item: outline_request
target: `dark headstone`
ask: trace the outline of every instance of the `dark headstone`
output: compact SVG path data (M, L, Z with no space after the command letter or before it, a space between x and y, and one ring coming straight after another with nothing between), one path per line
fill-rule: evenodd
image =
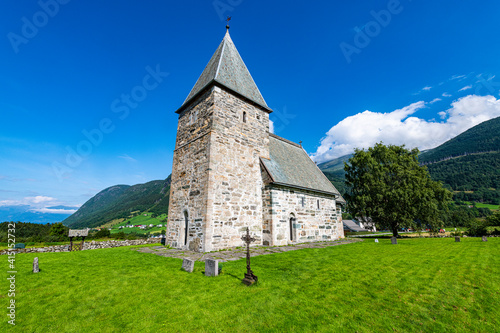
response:
M14 248L17 249L25 249L25 244L23 243L17 243Z
M167 238L163 237L161 239L161 245L165 246L166 244L166 239Z
M33 273L39 273L39 264L38 257L36 257L34 258L33 267Z
M190 273L193 272L194 268L194 260L189 259L185 259L183 260L182 269L185 271Z
M487 241L487 237L486 236L482 236L482 241L485 242Z
M218 276L218 260L210 259L206 259L205 266L205 275L208 276Z
M455 242L460 242L460 237L459 236L455 236Z
M397 238L395 237L391 237L391 244L399 244L397 242Z

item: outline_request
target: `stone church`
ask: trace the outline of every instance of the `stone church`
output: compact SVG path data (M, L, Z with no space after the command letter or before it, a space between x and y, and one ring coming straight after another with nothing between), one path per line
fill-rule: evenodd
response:
M167 244L173 247L202 252L208 252L242 245L241 238L247 227L257 240L253 245L284 245L294 242L333 240L344 237L341 216L341 206L345 203L336 189L310 158L301 146L269 132L269 114L273 112L267 105L235 46L228 32L181 107L176 112L179 116L173 163L167 233Z

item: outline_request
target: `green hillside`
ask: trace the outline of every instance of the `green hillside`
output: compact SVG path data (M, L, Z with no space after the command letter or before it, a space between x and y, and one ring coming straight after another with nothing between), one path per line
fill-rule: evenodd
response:
M332 174L343 175L344 173L344 162L346 162L354 155L350 154L332 160L330 161L318 164L318 167L325 173L327 172Z
M436 162L453 157L462 156L465 154L469 154L496 151L500 151L500 117L488 120L466 131L454 138L435 148L422 153L419 158L420 162L425 164L431 162Z
M346 162L354 155L349 154L324 163L318 164L318 166L332 183L339 192L343 195L347 192L347 188L345 184L345 179L344 162Z
M102 191L88 201L75 213L62 222L72 228L97 227L115 219L128 218L132 212L138 211L142 212L146 211L160 215L168 213L168 209L170 189L170 176L165 180L158 180L132 186L124 185L113 186Z

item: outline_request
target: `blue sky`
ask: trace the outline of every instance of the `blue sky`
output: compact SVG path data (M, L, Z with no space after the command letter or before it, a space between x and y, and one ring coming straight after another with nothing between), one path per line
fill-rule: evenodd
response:
M40 212L62 213L60 206L77 207L104 188L117 184L133 184L165 178L170 174L177 126L177 111L224 36L226 16L231 15L231 36L267 103L275 111L271 116L275 133L296 142L302 140L305 148L318 163L348 153L355 147L365 147L380 141L427 149L436 146L481 121L500 116L500 82L499 3L495 1L416 1L272 1L227 0L205 1L133 1L55 0L29 1L5 0L0 15L0 120L0 206L27 205Z

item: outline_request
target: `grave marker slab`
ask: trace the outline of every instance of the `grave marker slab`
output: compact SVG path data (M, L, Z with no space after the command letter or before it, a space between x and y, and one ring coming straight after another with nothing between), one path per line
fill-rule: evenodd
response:
M379 243L378 239L375 239L375 243Z
M218 276L218 260L210 259L206 259L205 264L205 275L208 276Z
M38 257L36 257L34 258L33 267L33 273L39 273L39 262Z
M458 236L455 237L455 242L460 242L460 237Z
M399 244L397 242L397 238L395 237L391 237L391 244Z
M485 242L487 241L487 237L486 236L482 236L482 241Z
M188 259L183 259L182 268L183 270L187 272L192 273L194 269L194 260Z

